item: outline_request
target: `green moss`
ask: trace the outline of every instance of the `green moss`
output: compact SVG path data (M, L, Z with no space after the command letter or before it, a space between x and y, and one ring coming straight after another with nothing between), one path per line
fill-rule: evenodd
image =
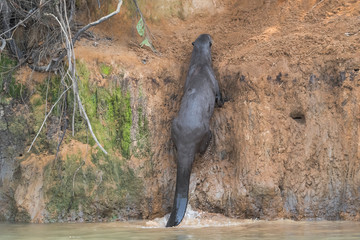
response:
M80 77L79 86L79 90L80 96L94 131L99 141L104 145L107 150L113 150L120 149L123 157L128 158L131 156L131 140L130 133L132 125L132 114L130 94L128 91L124 90L117 86L113 86L109 90L102 87L95 86L91 86L89 82L89 71L84 62L77 62L78 72ZM92 138L87 138L86 125L79 117L75 127L77 134L77 139L83 142L89 141L91 145L95 144Z
M38 94L35 94L31 96L30 101L30 115L28 116L31 121L28 121L29 126L28 128L30 136L29 140L34 138L39 130L44 120L45 116L45 101L42 96ZM47 125L45 125L38 137L35 145L34 146L33 151L36 153L42 149L47 150L46 148L50 146L47 138L46 137L46 131ZM49 106L48 109L49 111Z
M26 121L23 115L19 115L21 116L14 116L9 123L9 128L8 128L11 134L18 136L23 136L25 132L26 125Z
M133 151L134 156L139 158L142 157L146 157L150 156L151 152L150 137L149 125L146 113L147 112L143 109L146 105L146 100L144 96L142 91L142 87L140 86L138 90L138 95L139 95L137 100L138 104L137 111L137 116L136 137L136 144Z
M52 167L52 164L50 164L45 168L44 179L44 183L45 193L46 199L48 199L47 203L46 208L51 215L50 219L57 219L60 217L65 217L66 213L73 209L78 210L80 204L86 205L88 199L85 193L84 188L84 184L81 184L83 179L83 171L81 159L80 154L69 155L63 163L61 163L61 160L56 163L59 165Z
M100 150L96 153L91 153L92 165L84 165L80 153L67 156L65 162L59 161L54 166L50 164L46 167L44 175L44 187L46 203L46 208L50 215L48 220L53 221L66 218L71 211L79 212L81 208L85 218L93 218L98 215L106 217L110 220L114 218L121 209L129 205L135 206L139 207L142 196L141 194L143 186L143 182L137 178L132 170L124 166L123 162L118 157L103 154Z
M64 88L61 83L61 77L57 75L53 75L48 78L41 84L38 86L37 90L40 95L44 101L47 99L47 102L52 106L58 99L62 92L63 92Z
M97 193L101 195L104 194L111 196L112 201L118 203L122 208L127 204L131 203L136 205L140 204L143 185L143 182L138 178L136 176L133 170L125 166L123 161L113 156L105 155L102 152L98 151L98 153L91 155L94 163L96 158L99 160L97 165L102 172L104 173L102 178L104 182L109 183L108 188L104 187L108 184L104 184L102 188L98 188Z
M100 73L104 76L108 76L110 75L112 71L112 67L109 65L107 65L103 63L101 63L100 66Z
M28 93L28 90L24 84L18 83L14 77L14 70L16 65L16 61L2 54L1 56L0 54L0 101L2 102L6 102L6 98L11 98L17 100L25 99Z
M29 213L24 209L16 209L15 214L15 222L18 223L29 223L31 221L31 217Z
M84 62L78 61L77 60L76 65L79 78L78 84L80 97L86 112L92 125L94 132L101 143L103 139L97 135L104 129L100 123L98 111L98 93L97 86L91 86L89 82L90 73ZM87 129L87 125L86 123L79 114L77 114L75 124L76 138L81 141L93 145L95 144L94 140L90 137L88 137Z
M0 93L2 93L4 89L4 84L6 79L10 77L12 77L10 71L11 73L12 67L13 69L16 65L16 61L10 58L3 54L1 54L0 57Z
M44 99L42 98L43 97L37 94L35 94L31 96L30 101L31 105L36 108L37 107L38 107L44 104Z
M123 93L120 88L116 88L114 92L109 96L108 103L107 120L112 126L116 133L113 135L114 145L120 147L122 155L126 158L130 158L131 137L130 132L131 134L132 120L132 111L130 103L130 92ZM112 132L109 133L112 135Z
M3 131L7 129L7 125L6 121L5 121L1 119L0 120L0 131Z
M134 155L137 157L146 157L150 155L151 153L151 148L149 138L150 133L149 130L148 124L148 120L142 106L139 106L137 109L138 119L138 123L136 137L136 143L137 143L135 148Z

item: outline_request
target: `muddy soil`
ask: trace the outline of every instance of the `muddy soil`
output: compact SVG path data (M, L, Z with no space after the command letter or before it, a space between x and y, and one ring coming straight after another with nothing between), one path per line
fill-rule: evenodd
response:
M360 98L360 3L355 0L331 0L327 1L305 0L265 0L213 1L184 1L181 5L174 1L168 1L172 8L158 7L165 1L146 1L142 4L158 55L145 47L140 49L138 44L141 40L137 35L133 18L121 13L113 19L94 29L96 39L83 39L76 45L76 58L87 63L91 71L90 79L100 87L108 84L97 70L99 62L114 66L114 73L122 73L133 91L141 86L147 105L145 111L149 121L152 156L147 158L130 157L128 164L144 181L142 204L135 217L150 219L163 216L170 211L173 200L176 175L176 153L170 138L170 124L178 110L194 40L200 33L209 33L214 40L212 51L213 66L223 94L227 101L222 108L216 108L211 123L213 139L205 155L195 159L191 176L190 203L193 208L237 218L277 219L282 218L300 219L360 220ZM23 200L29 193L19 185L17 192L17 205L19 209L30 209L32 205ZM78 19L84 22L96 17L88 12ZM40 215L32 211L32 221L42 220ZM42 175L36 169L34 176Z

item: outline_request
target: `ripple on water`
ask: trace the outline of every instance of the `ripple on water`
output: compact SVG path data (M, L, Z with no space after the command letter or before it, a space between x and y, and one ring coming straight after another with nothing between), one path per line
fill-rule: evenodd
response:
M188 205L184 218L178 228L194 228L215 227L238 226L253 223L258 220L242 220L230 218L224 216L220 214L209 213L200 211L193 210L190 205ZM169 213L163 217L148 221L144 224L146 225L141 228L164 228L170 215Z

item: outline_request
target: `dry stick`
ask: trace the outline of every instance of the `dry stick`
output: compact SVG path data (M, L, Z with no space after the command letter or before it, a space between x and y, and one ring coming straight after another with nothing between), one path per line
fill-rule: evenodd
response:
M65 30L63 25L59 20L57 17L52 14L46 14L44 15L49 15L55 18L58 22L60 25L62 30L65 35L67 54L68 56L69 70L71 73L70 77L73 83L73 91L75 92L75 96L78 104L80 109L80 113L82 113L87 123L89 129L94 140L98 145L101 150L106 154L108 154L106 150L105 150L97 139L92 129L92 127L89 119L83 106L79 95L78 90L77 82L75 76L75 71L74 62L71 61L74 52L72 42L71 42L67 32Z
M92 129L92 127L90 123L89 119L81 102L79 94L76 94L77 96L78 103L81 110L83 114L83 116L87 122L88 123L88 127L93 138L98 145L101 150L106 154L108 154L107 152L101 145L98 141Z
M105 150L97 139L92 129L92 127L90 121L82 104L80 96L78 90L77 80L75 76L75 63L76 65L74 50L73 46L76 40L79 35L75 36L73 40L68 42L69 46L68 51L71 50L71 52L68 52L69 63L69 67L71 71L71 78L73 82L73 90L77 99L76 103L77 102L79 106L80 110L87 123L90 132L93 138L98 145L101 150L106 154L108 154L106 150ZM65 18L67 22L67 29L69 30L68 34L71 34L70 27L65 13ZM120 11L120 7L118 7L118 11ZM83 30L84 31L87 29ZM74 101L76 100L75 98Z
M322 0L320 1L313 6L310 11L310 12L320 4L325 0Z
M52 14L44 14L54 17L60 25L61 29L65 35L66 45L66 50L56 59L58 60L52 59L50 63L46 66L41 67L33 66L35 70L44 71L49 71L51 68L53 66L56 66L58 62L62 60L64 56L68 54L69 68L71 71L71 76L68 71L67 74L71 79L73 83L72 85L74 93L74 98L76 98L74 102L74 107L76 106L76 102L79 104L80 114L83 114L93 138L98 145L101 150L106 154L108 154L106 150L101 146L94 133L90 122L85 110L83 106L78 92L78 88L76 79L75 74L75 66L74 68L75 60L72 65L71 57L74 59L73 49L73 46L78 37L85 31L91 27L96 25L108 19L121 11L120 10L123 1L119 0L116 10L108 15L103 17L98 20L87 25L78 31L74 38L70 41L68 35L63 26L56 16ZM40 132L40 130L33 141L28 151L30 151L32 146ZM48 114L45 119L40 129L41 130L49 114ZM74 122L74 114L73 116L73 124ZM49 113L51 113L53 106ZM52 62L56 62L53 65ZM64 93L60 96L62 97ZM56 102L56 105L59 100Z
M9 43L9 46L11 51L17 58L20 63L23 57L22 52L18 47L16 43L12 38L12 34L16 31L12 32L10 32L6 30L10 29L10 17L12 13L7 3L7 1L2 1L0 4L1 8L1 12L0 12L3 16L3 19L2 24L4 28L5 32L2 34L0 36L4 34L7 41L8 39Z
M1 37L0 37L2 44L0 47L0 51L1 53L4 49L6 45L6 43L5 39L4 39Z
M44 3L43 3L38 7L40 8L34 9L36 8L31 9L28 14L24 19L20 21L14 26L6 30L2 33L0 33L0 37L1 36L11 31L16 28L20 25L21 25L26 21L33 15L39 11L42 7L51 1L52 0L49 0Z
M120 12L120 9L123 2L122 0L119 0L117 7L117 9L113 12L103 17L98 20L91 23L87 25L82 28L77 32L72 40L72 44L74 45L79 36L85 31L91 27L95 26L115 15ZM35 65L30 66L31 68L37 70L35 71L40 71L42 72L47 71L51 71L53 67L56 67L61 60L66 56L67 52L68 51L63 51L58 58L56 58L52 59L48 65L44 66L33 66Z
M113 12L108 15L103 17L98 20L91 23L87 25L78 31L72 41L73 41L73 45L77 39L80 35L81 34L85 31L91 27L92 27L106 20L120 12L120 9L122 4L122 0L119 0L117 7L117 9Z
M70 51L72 52L68 52L69 63L69 67L71 71L71 78L73 82L73 91L75 92L75 96L80 109L80 113L82 113L87 123L90 132L93 138L98 145L101 150L106 154L108 154L107 152L102 146L96 137L92 129L92 127L89 119L84 108L79 95L77 81L75 75L75 57L74 50L73 46L75 42L79 35L76 35L71 42L69 41L68 42L69 48L68 46L68 51L72 50ZM104 17L97 21L95 25L99 23L116 14L120 11L120 7L122 3L122 1L120 0L119 3L117 10L118 12L114 12L110 14L104 20ZM71 33L69 24L67 20L68 20L65 13L65 18L67 22L67 29L69 30L68 34L70 35ZM87 28L82 28L78 33L81 31L84 31L93 25L89 24ZM67 38L68 41L70 38Z
M69 18L69 22L72 22L75 9L75 0L71 0L70 13Z
M37 134L31 144L27 152L31 152L30 151L34 143L41 131L47 119L51 113L54 108L61 99L64 94L71 88L71 86L69 87L64 91L53 105L48 114L46 115L44 120Z
M74 94L74 102L73 100L74 104L73 110L72 121L72 135L74 138L75 130L75 126L74 128L75 122L75 117L76 109L76 105L75 96L76 96L75 92L73 92Z
M108 154L107 152L101 145L98 141L92 129L92 127L88 117L82 103L78 92L78 88L76 80L73 75L72 77L74 84L74 93L77 100L76 102L78 103L80 110L80 114L83 114L83 116L87 122L88 127L91 134L93 138L98 145L101 150L106 154ZM72 40L72 44L74 45L79 36L85 31L91 27L92 27L106 20L120 12L120 9L122 4L122 0L119 0L117 7L117 9L113 12L103 17L98 20L91 23L87 25L78 31ZM74 108L76 107L74 102ZM74 122L74 118L73 116L73 120Z
M60 96L58 99L54 104L47 115L46 115L42 124L40 128L31 145L28 150L28 152L30 151L34 143L41 131L47 119L51 113L53 109L60 100L65 93L70 89L72 85L66 89ZM61 28L65 35L66 35L66 33L58 19L53 14L49 14L45 13L45 15L52 16L57 20L60 25ZM68 40L67 35L65 38L67 41L68 43ZM65 78L66 74L62 77ZM60 80L63 81L63 80L64 79Z

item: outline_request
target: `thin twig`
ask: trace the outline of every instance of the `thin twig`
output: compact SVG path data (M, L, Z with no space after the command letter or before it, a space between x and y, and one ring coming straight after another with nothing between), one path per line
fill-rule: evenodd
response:
M48 79L47 84L46 93L45 106L44 117L46 117L47 112L48 98L48 92L50 79L50 75L48 75Z
M106 20L120 12L120 9L123 2L122 0L119 0L117 7L117 9L113 12L109 14L108 15L103 17L98 20L91 23L85 26L76 33L72 41L73 41L73 45L77 39L80 35L81 34L85 31L91 27L92 27L99 24L100 23Z
M3 34L4 35L16 28L20 25L21 25L25 22L32 16L36 13L44 6L49 2L52 0L49 0L39 6L39 8L35 9L36 8L31 9L26 17L14 26L8 29L2 33L0 33L0 38Z
M325 0L322 0L320 1L313 6L309 12L310 12Z
M4 49L6 45L6 43L5 38L4 40L1 36L0 38L1 42L2 43L0 47L0 51L1 53Z
M69 22L72 22L75 10L75 0L71 0L71 5L70 9Z
M72 123L72 135L74 138L75 130L75 125L74 127L75 123L75 119L76 107L76 100L75 96L76 96L75 92L73 92L74 94L74 101L73 99L74 104L73 108Z
M113 12L103 17L98 20L91 23L87 25L82 28L77 32L72 40L72 44L74 45L77 40L82 33L91 27L92 27L106 20L120 12L120 9L123 2L122 0L119 0L117 7L117 9ZM63 58L67 55L67 51L63 50L57 58L53 58L49 63L48 65L44 66L37 66L33 65L29 67L33 69L41 72L48 71L52 71L57 65L58 67L59 62L63 60Z
M76 108L78 105L80 114L85 120L87 124L89 130L94 140L102 151L106 154L108 154L106 150L101 145L93 132L91 124L81 100L78 85L76 71L76 65L74 49L74 45L82 33L88 29L108 19L116 14L120 12L123 1L119 0L116 10L108 15L103 17L96 21L89 24L82 28L77 32L72 39L71 34L70 22L66 10L66 1L62 0L60 3L60 10L58 5L55 6L58 17L51 13L44 13L44 15L53 17L60 26L61 32L61 37L65 44L65 48L60 51L58 57L51 59L47 66L38 66L33 65L29 67L37 71L52 71L59 66L59 63L63 61L65 56L67 55L68 71L62 77L68 76L72 82L71 86L66 89L67 90L72 87L74 95L74 107L72 119L72 128L73 136L75 131L74 128ZM48 114L45 117L44 121L30 147L29 151L34 143L54 107L58 102L60 98L58 100L50 110ZM61 98L65 93L64 91L61 95ZM72 14L70 11L70 21Z
M78 103L83 115L83 116L85 119L87 123L91 134L93 138L98 145L101 150L106 154L108 154L107 152L102 146L97 139L92 129L92 127L90 121L82 104L80 98L79 94L77 94Z
M27 152L31 152L30 151L33 145L41 131L47 119L51 113L54 108L61 99L64 94L70 89L72 85L69 87L64 91L53 105L48 114L46 115L44 120L37 134L33 140Z
M67 53L68 57L69 70L70 74L69 75L73 83L72 86L73 86L73 90L75 94L76 100L79 106L81 112L86 121L92 136L94 140L98 145L101 150L106 154L108 154L107 152L102 146L96 137L92 129L92 127L90 121L82 104L78 90L77 82L75 76L75 60L71 61L74 56L74 51L73 47L74 39L75 39L76 42L76 36L74 37L73 41L70 41L70 38L67 32L65 31L64 26L65 24L63 19L60 20L64 23L62 24L58 18L52 14L46 14L55 18L61 26L62 31L65 35ZM70 29L69 25L67 25L67 29ZM122 3L122 0L118 1ZM120 7L118 7L118 10L120 10ZM84 31L87 29L83 30Z

